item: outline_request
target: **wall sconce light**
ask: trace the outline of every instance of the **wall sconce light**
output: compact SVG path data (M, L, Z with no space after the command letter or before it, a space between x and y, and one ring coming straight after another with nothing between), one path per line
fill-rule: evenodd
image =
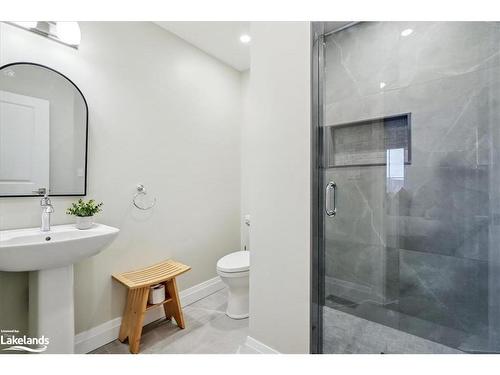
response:
M60 43L73 48L78 49L81 39L81 32L78 23L73 21L69 22L63 21L21 21L19 22L5 22L7 23L43 36Z

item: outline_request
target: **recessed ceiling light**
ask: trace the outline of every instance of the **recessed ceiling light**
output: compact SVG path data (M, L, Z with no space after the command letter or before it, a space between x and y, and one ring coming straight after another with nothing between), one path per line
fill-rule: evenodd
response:
M379 84L380 89L383 89L386 85L386 83L384 82L380 82L380 86Z
M406 29L401 32L401 36L405 37L408 36L413 33L413 29L409 29L411 28L407 29Z
M251 37L247 34L244 34L240 36L240 41L245 44L247 44L251 41Z

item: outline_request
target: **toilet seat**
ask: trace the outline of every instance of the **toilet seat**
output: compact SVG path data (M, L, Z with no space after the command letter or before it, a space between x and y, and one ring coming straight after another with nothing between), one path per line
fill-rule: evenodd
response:
M244 273L249 272L250 266L250 260L248 251L238 251L229 254L221 258L217 263L217 271L221 273L227 274L236 273Z
M217 274L222 277L230 278L247 277L248 277L250 272L249 270L245 271L237 272L225 272L218 270L217 269Z

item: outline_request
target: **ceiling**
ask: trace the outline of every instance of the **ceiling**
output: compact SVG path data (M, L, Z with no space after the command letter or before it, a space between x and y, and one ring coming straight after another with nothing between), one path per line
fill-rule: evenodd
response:
M244 71L250 67L250 45L241 43L239 39L242 34L249 34L250 28L250 22L219 22L211 21L189 22L160 21L154 23L159 26L173 33L207 53L215 57L234 68L240 71Z

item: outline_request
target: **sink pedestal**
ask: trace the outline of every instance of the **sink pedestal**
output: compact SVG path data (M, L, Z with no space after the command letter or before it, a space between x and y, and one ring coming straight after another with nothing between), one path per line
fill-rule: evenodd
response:
M29 326L30 336L35 337L41 337L42 335L49 339L49 343L47 349L44 353L64 354L74 353L74 291L73 265L61 267L29 272Z
M43 336L49 340L45 353L74 353L74 293L73 264L99 253L112 242L119 233L119 229L100 224L95 224L87 230L80 230L70 224L52 226L50 231L44 233L38 228L17 229L0 231L0 272L29 272L29 326L30 336L34 338ZM23 348L28 351L40 348Z

